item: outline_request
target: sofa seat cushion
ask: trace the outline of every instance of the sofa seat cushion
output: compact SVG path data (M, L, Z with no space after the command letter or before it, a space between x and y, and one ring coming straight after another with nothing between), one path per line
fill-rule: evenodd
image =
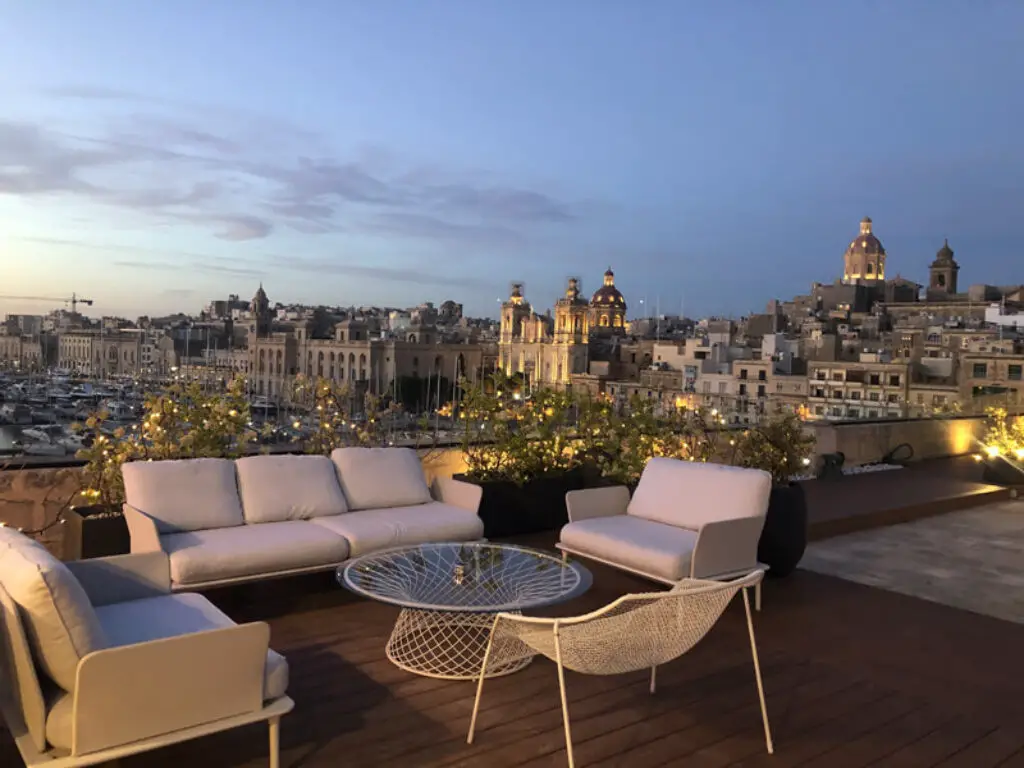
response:
M348 447L333 450L331 457L338 469L339 478L350 509L355 510L392 508L426 504L432 500L420 460L416 452L409 448L374 448Z
M346 539L305 520L247 525L230 528L164 535L160 544L169 557L171 580L176 585L186 585L225 580L339 563L348 558L349 548Z
M35 661L52 681L66 691L74 691L78 664L83 656L107 646L107 641L94 608L83 588L68 568L41 545L23 534L0 528L0 583L18 608Z
M677 581L690 575L691 557L697 541L697 534L692 531L627 515L618 515L581 520L562 527L559 543L576 552L670 581Z
M129 462L122 467L126 503L145 513L155 520L158 532L162 534L244 525L242 507L238 494L234 462L226 459L203 458L196 459Z
M99 607L96 612L112 647L127 645L178 636L198 632L232 627L236 624L203 596L191 592L136 600ZM51 700L46 721L46 737L52 747L71 750L73 694L61 693ZM264 700L272 700L286 694L289 680L289 669L285 657L269 649L264 672Z
M315 455L258 455L239 459L235 462L244 517L247 523L260 523L307 519L318 516L341 514L349 510L338 479L336 467L328 457Z
M309 522L346 538L350 547L350 556L354 557L389 548L448 541L470 541L480 539L483 535L483 524L478 515L467 510L438 502L432 502L427 504L387 509L364 510L336 516L315 518Z
M771 475L761 470L657 457L647 462L628 508L629 515L669 525L697 530L707 523L739 518L765 516L768 506L772 482Z

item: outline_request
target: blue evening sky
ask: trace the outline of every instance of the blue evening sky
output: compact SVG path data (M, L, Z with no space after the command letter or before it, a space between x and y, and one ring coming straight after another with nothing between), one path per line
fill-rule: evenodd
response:
M957 253L963 283L1022 283L1021 245L1024 239L1024 2L1016 0L326 0L0 0L0 295L89 295L96 312L134 314L198 309L208 300L234 291L250 297L262 279L273 301L402 305L454 297L475 314L493 314L510 281L521 280L536 307L549 307L571 274L593 291L610 263L633 311L642 297L665 312L743 314L839 275L843 250L868 214L889 253L889 272L921 280L945 236ZM46 311L48 304L0 299L0 312Z

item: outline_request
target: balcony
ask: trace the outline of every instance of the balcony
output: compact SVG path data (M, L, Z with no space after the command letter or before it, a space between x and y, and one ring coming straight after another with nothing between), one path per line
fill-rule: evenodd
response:
M954 599L933 584L957 584L977 563L909 546L915 527L945 522L951 536L982 530L987 516L1019 521L1022 502L1008 500L1008 490L979 483L979 467L968 458L941 458L970 443L973 425L968 419L948 422L902 422L880 425L829 425L818 429L822 450L843 449L852 463L877 459L877 447L912 440L921 461L904 469L807 482L812 542L803 568L790 577L766 582L763 611L755 616L768 707L775 738L775 755L765 755L742 606L733 603L705 642L678 661L658 670L658 693L649 695L647 675L590 677L569 673L566 681L577 765L820 766L1012 766L1024 759L1024 698L1017 670L1024 641L1024 606L1002 619L990 616L984 590L959 589ZM397 669L383 655L398 609L354 597L337 586L332 575L313 575L213 591L207 595L235 621L266 620L271 626L272 646L288 659L296 708L282 723L282 766L565 766L561 712L554 664L540 658L521 672L489 681L473 746L465 744L474 691L474 684L417 677ZM266 765L265 729L255 725L122 760L124 768L192 765L244 768ZM584 596L546 611L546 615L576 615L606 604L621 595L659 588L639 578L589 562L595 584ZM0 472L0 519L12 519L11 488L38 489L44 474L28 482ZM905 560L905 574L873 573L863 553ZM22 765L9 733L0 728L0 766ZM1024 548L1024 526L1001 528L1002 543ZM555 533L517 538L518 543L551 550ZM996 552L997 543L976 535L973 557ZM1024 566L1001 563L1008 582L1024 578ZM921 597L923 581L931 581L933 591ZM893 530L905 537L894 545Z

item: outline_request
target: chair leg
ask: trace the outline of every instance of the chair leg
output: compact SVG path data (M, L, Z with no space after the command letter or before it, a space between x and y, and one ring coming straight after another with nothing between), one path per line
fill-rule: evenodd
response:
M556 656L556 661L564 726L568 764L569 768L574 768L575 764L574 759L569 715L564 675L564 669L562 664L561 655L560 642L556 625L554 633L554 644Z
M482 690L494 638L497 626L497 620L492 628L481 667L470 725L467 738L467 744L472 744L473 742L479 706L482 694Z
M755 586L755 610L760 612L762 608L762 581L759 581Z
M270 768L279 768L280 764L280 717L273 717L268 721L269 731L269 762Z
M651 667L650 686L650 693L653 695L656 691L656 665Z
M774 752L766 705L753 624L750 602L747 590L742 590L752 654L753 663L765 735L767 751L770 755Z

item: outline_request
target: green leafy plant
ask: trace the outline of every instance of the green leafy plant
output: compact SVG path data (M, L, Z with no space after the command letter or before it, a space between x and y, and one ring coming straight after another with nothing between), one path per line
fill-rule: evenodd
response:
M402 410L401 406L393 402L387 404L381 396L366 393L360 397L349 385L323 378L311 379L300 376L294 381L292 398L293 402L306 404L313 420L311 434L303 438L297 436L295 441L303 440L306 453L329 455L335 448L358 445L363 446L380 446L389 443L388 425Z
M806 430L804 424L796 413L782 412L769 416L764 422L743 431L734 441L730 462L742 467L762 469L770 473L776 484L784 484L807 468L816 442L815 437Z
M1001 457L1016 461L1024 461L1024 416L1018 415L1010 415L1005 408L997 407L986 408L986 430L983 442L985 456L992 458Z
M143 416L139 425L115 428L109 435L101 431L108 414L101 412L92 415L82 424L73 425L74 431L93 435L91 444L77 452L77 456L87 462L83 470L83 489L78 493L83 504L118 509L125 499L121 468L127 461L214 457L232 458L242 455L257 435L250 427L250 411L243 380L235 380L224 392L206 393L200 384L173 385L160 395L151 395L145 399Z

